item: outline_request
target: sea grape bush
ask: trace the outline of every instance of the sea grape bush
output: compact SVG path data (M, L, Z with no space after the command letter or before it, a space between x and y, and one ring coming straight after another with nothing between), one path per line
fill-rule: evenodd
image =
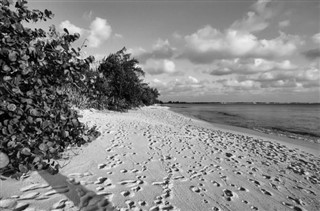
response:
M105 97L106 101L104 102L109 109L122 110L143 105L150 105L155 103L159 93L156 89L150 88L147 83L142 83L141 77L144 76L144 72L138 64L139 64L138 60L131 58L131 55L126 53L126 48L124 48L114 54L110 54L107 58L103 59L99 66L97 70L98 74L98 79L95 84L95 90L99 90L102 95L101 97Z
M87 86L82 79L85 71L89 68L89 64L93 61L93 57L82 59L78 58L79 49L71 48L71 43L79 38L79 34L70 35L66 29L64 35L58 35L53 26L48 33L41 29L30 29L23 26L22 22L35 22L52 18L53 14L49 11L28 10L25 0L20 0L15 3L15 12L10 8L11 0L1 0L0 5L0 110L0 152L9 158L10 163L1 169L1 173L22 173L32 169L41 169L50 167L50 159L54 158L69 145L80 145L93 139L98 133L94 129L86 130L85 126L79 122L77 113L69 107L67 95L60 89L67 84L81 88ZM56 166L49 168L56 170Z
M18 176L31 169L46 169L57 172L57 165L50 160L57 157L70 145L81 145L91 141L100 134L94 127L90 129L79 122L77 113L72 107L123 110L144 105L156 104L159 93L157 89L151 88L140 79L144 74L136 59L130 57L125 48L105 58L93 69L89 67L94 61L94 57L90 56L84 59L80 57L81 48L74 49L71 44L79 38L80 34L70 34L66 28L62 35L56 31L55 27L51 26L48 33L41 29L31 29L23 26L23 22L30 22L45 21L53 17L51 11L28 10L26 0L17 0L14 6L15 10L10 6L14 3L10 0L1 0L0 5L0 122L0 174L14 174Z

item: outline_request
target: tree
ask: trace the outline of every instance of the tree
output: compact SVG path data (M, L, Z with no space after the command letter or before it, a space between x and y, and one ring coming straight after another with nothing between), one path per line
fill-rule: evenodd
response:
M0 5L0 127L0 152L7 155L10 161L1 171L10 172L25 172L29 169L39 169L48 168L50 160L58 155L67 146L73 144L79 145L91 140L85 135L84 125L79 122L77 113L70 108L67 102L69 98L58 88L67 83L77 86L82 86L81 76L89 68L89 64L94 58L78 59L79 51L71 48L71 43L79 38L79 34L69 34L68 30L61 36L57 34L53 26L48 33L41 29L30 29L23 26L22 22L36 22L54 17L51 11L28 10L26 0L18 0L15 5L16 12L11 9L9 0L1 0Z
M138 106L140 103L140 88L142 80L139 78L144 75L144 71L138 66L138 62L135 58L130 58L130 54L125 53L126 49L124 48L114 54L110 54L107 58L104 59L98 68L98 72L103 75L104 81L101 88L109 98L109 106L112 107L114 106L116 110L120 109L127 109L131 107Z

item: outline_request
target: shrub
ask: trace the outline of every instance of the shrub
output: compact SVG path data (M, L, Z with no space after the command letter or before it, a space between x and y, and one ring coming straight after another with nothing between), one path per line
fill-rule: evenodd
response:
M59 88L67 84L71 87L86 87L86 84L82 81L83 75L88 69L93 57L82 59L78 58L80 52L71 47L71 43L79 38L79 34L70 35L65 28L65 34L61 35L57 34L53 26L48 33L41 29L30 29L23 26L22 22L45 20L54 16L50 11L28 10L25 0L17 1L15 5L16 11L10 10L10 1L4 0L0 2L0 88L0 152L7 155L10 161L8 165L1 169L1 173L16 173L20 174L31 169L38 169L49 168L51 159L57 157L68 145L80 145L93 139L97 134L94 129L86 132L84 125L79 122L77 113L71 109L68 103L68 96ZM50 169L58 170L56 165Z

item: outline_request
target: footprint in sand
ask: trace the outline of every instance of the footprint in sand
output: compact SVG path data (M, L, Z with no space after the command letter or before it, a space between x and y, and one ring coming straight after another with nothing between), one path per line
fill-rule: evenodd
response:
M106 177L100 177L98 178L97 179L94 183L95 184L102 184L103 183L107 180L109 179Z
M282 204L295 211L307 211L307 210L301 207L297 206L294 205L289 203L283 202L282 203Z
M260 182L252 179L248 179L249 181L253 183L257 186L259 187L261 185Z
M268 191L264 189L261 189L261 192L266 195L272 196L272 194Z
M253 210L259 210L257 207L253 206L249 207Z
M215 181L211 181L211 182L214 186L219 187L221 186L220 183L219 183Z
M139 186L137 186L130 189L134 192L138 192L142 190L143 189Z
M122 195L125 197L130 197L128 196L133 197L134 195L134 194L127 190L126 191L122 191L121 194Z
M237 196L236 193L235 193L228 189L224 189L223 191L223 195L224 197L227 201L231 201L233 198Z
M109 201L109 200L102 195L98 195L95 193L91 191L86 192L83 190L79 188L76 189L78 195L80 198L80 202L78 206L80 210L109 210L111 211L116 210L113 206Z
M294 198L290 196L287 196L288 200L289 199L298 205L305 205L305 204L302 200L298 198Z
M249 192L247 189L241 186L241 187L238 188L239 191L244 191Z
M196 193L200 193L200 189L199 188L194 186L190 186L190 190Z

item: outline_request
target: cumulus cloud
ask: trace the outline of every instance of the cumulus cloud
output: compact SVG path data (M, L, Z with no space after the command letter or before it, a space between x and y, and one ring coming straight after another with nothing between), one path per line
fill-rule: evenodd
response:
M317 44L320 44L320 33L316 33L318 34L314 34L312 37L313 42Z
M188 80L192 83L194 84L198 84L199 82L200 81L196 78L191 76L188 76Z
M151 83L150 85L157 88L160 92L162 95L169 96L175 96L186 95L189 97L192 95L197 96L207 90L207 85L210 83L206 80L199 80L193 76L189 76L187 77L172 80L165 82L164 82L158 79L154 79Z
M267 28L269 25L268 21L273 15L272 9L269 7L271 0L259 0L253 4L252 7L253 11L248 12L246 16L241 20L236 21L231 25L231 29L239 31L252 32L258 32L263 30Z
M290 24L290 20L283 20L285 21L280 21L278 24L280 28L284 28L289 26Z
M293 70L281 71L276 71L260 73L253 75L245 76L241 76L236 79L241 82L249 80L254 81L260 84L262 88L270 88L268 87L279 88L302 87L306 88L315 87L320 87L320 82L319 84L320 76L320 72L318 67L312 65L307 67L306 67L292 71Z
M212 75L218 75L241 74L255 74L255 73L271 71L278 70L290 70L295 69L298 67L296 65L292 64L290 60L285 60L280 62L267 60L261 58L247 59L240 59L236 58L238 59L228 60L221 60L214 62L210 70L207 70L203 71Z
M114 38L118 39L122 39L123 37L123 35L121 34L116 33L114 36Z
M138 54L137 53L137 58L141 63L145 63L148 59L168 59L172 58L173 55L175 50L170 44L168 40L164 40L158 39L156 43L152 46L152 50L150 51L143 51Z
M320 33L319 33L312 35L312 40L317 46L317 48L310 49L306 51L302 52L302 56L303 54L307 59L312 60L316 60L314 59L320 58Z
M314 48L316 49L312 49L302 52L302 53L306 58L310 60L314 60L318 58L320 58L320 48Z
M85 30L73 24L68 20L64 20L66 21L61 22L59 26L60 26L61 30L62 29L66 28L71 34L78 33L81 35L83 34Z
M249 57L274 58L292 55L297 49L298 45L302 44L302 42L298 36L290 35L280 32L279 36L271 40L263 39L259 40L256 36L250 33L233 30L230 29L222 32L208 25L192 34L185 37L186 47L183 53L179 57L188 59L194 63L210 63L217 59L226 58Z
M97 47L103 43L105 41L110 38L112 32L112 28L111 27L108 23L106 19L101 19L103 18L96 17L91 23L88 30L77 26L73 24L68 20L64 21L60 23L60 29L67 28L70 33L79 33L79 34L87 37L88 41L88 46L91 47Z
M162 73L172 74L176 72L176 69L175 64L173 61L165 59L163 60L161 60L150 59L142 66L145 71L150 74L153 75L164 74Z
M227 80L222 80L222 85L223 83L224 87L230 87L236 90L248 90L260 88L260 83L255 81L251 80L238 81L237 79L225 79Z
M90 28L88 39L88 45L91 47L98 47L103 41L107 40L110 36L112 31L111 27L108 23L106 19L101 19L103 18L96 17L94 21L92 21L89 28Z
M93 11L91 10L89 11L85 11L82 17L86 20L91 20L93 13Z

